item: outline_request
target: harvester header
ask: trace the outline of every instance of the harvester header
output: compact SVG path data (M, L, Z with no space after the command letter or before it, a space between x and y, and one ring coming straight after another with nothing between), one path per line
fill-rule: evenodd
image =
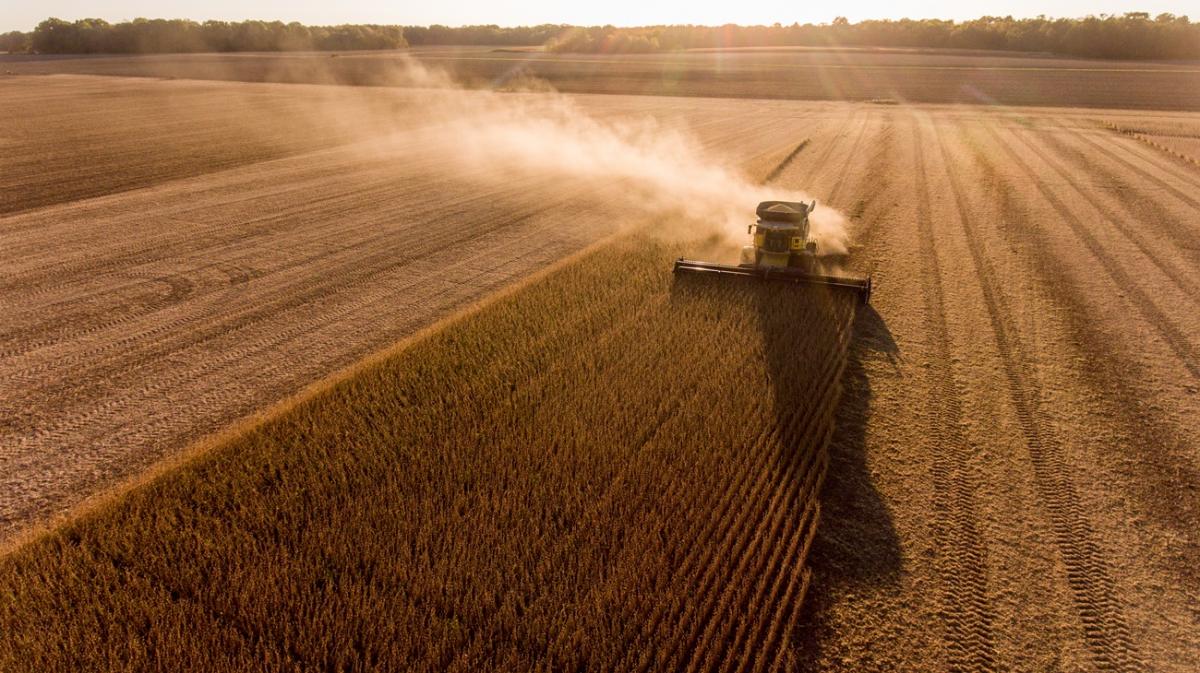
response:
M679 258L673 267L676 273L705 273L826 286L835 289L853 291L863 303L869 302L871 288L871 278L823 274L816 243L811 237L809 216L816 206L816 201L810 202L763 201L755 209L758 220L747 227L747 233L753 236L753 244L743 247L739 265L727 265Z

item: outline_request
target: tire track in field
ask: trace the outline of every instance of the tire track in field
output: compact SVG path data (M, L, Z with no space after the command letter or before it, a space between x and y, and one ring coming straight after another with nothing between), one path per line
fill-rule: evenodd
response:
M830 139L828 143L823 143L823 147L811 161L807 163L803 178L799 184L804 185L810 185L814 179L827 164L833 152L840 143L839 140L844 137L847 131L860 116L865 126L866 120L863 110L856 110L851 114L843 116L835 134ZM783 175L786 171L782 171L777 178Z
M1034 470L1035 486L1053 529L1055 542L1066 569L1067 580L1083 630L1084 640L1092 655L1095 665L1102 670L1139 671L1141 667L1104 553L1097 539L1097 534L1085 515L1070 475L1072 469L1041 411L1039 386L1024 375L1029 363L1005 296L996 290L998 282L986 260L982 242L970 215L971 209L944 142L935 126L932 130L950 186L960 225L967 240L973 266L979 279L1008 390Z
M152 362L186 350L203 348L212 340L227 339L232 332L244 333L271 320L278 320L289 314L303 311L315 301L368 284L378 276L412 263L411 259L391 259L390 250L383 250L372 258L359 258L362 266L337 275L337 283L311 281L296 287L281 299L264 303L256 300L251 311L232 314L230 320L198 329L153 343L154 347L140 354L139 359ZM156 390L165 391L180 383L199 377L202 370L237 362L313 329L313 321L300 318L266 336L258 335L254 341L240 343L229 349L217 349L214 356L192 365L192 369L176 371L150 384L142 393ZM93 379L114 380L126 374L130 366L119 352L101 361L103 365L85 372ZM502 231L525 222L559 204L547 201L532 211L494 220L487 230L476 230L477 235ZM370 292L356 295L355 300L325 312L326 321L350 317L362 302L378 302L384 295ZM101 408L85 410L71 426L81 427L94 421L97 416L111 413L120 400L111 400ZM39 389L44 395L67 394L71 388L61 381L57 387L52 386ZM60 424L35 430L28 438L36 438L40 434L61 430ZM455 241L444 242L422 256L443 251L454 245ZM68 383L79 385L80 377ZM565 201L570 196L560 196Z
M796 145L794 149L779 162L762 180L762 184L769 184L779 177L791 164L803 149L805 149L810 142L810 138L804 138Z
M750 173L748 177L759 184L766 184L774 180L791 165L796 158L811 142L811 138L806 135L797 144L764 175L760 173ZM741 162L743 166L755 166L761 161L769 158L789 146L791 142L782 142L776 140L763 143L765 148L747 157ZM815 115L815 110L807 110L802 113L790 116L786 120L791 124L796 124L796 120L809 120ZM797 133L807 133L807 129L797 124L794 129ZM783 136L783 133L776 133L769 137ZM777 123L771 126L777 129L781 126ZM789 125L788 131L794 130Z
M287 248L282 256L277 253L269 260L274 263L267 274L273 276L308 265L315 261L335 255L351 253L356 247L372 248L375 242L402 235L414 239L424 234L380 225L401 214L408 220L417 221L447 214L447 203L413 208L396 207L373 210L370 217L353 217L350 222L305 223L306 230L299 232L288 229L291 211L278 212L245 221L231 239L220 236L213 237L219 246L208 250L209 257L223 251L226 257L237 254L245 245L246 237L251 235L265 239L254 242L255 247L272 247L278 244L277 237L286 237ZM316 202L331 201L325 208L333 208L335 204L353 205L363 194L379 194L371 191L363 192L356 188L349 191L339 192L327 198L311 200ZM406 202L404 197L422 188L419 183L416 187L406 187L398 193L383 193L390 201ZM455 200L456 207L479 202L488 196L488 191ZM454 177L440 176L430 178L430 188L454 184ZM384 188L394 181L394 177L385 177L369 182L370 189ZM324 213L319 210L315 212L306 206L304 210L297 209L295 214L306 213L309 219L318 218ZM535 185L536 181L527 179L508 185ZM379 232L366 239L358 235L362 232ZM90 332L104 326L89 325L85 329ZM154 246L140 246L147 254ZM93 295L71 296L73 301ZM118 324L130 318L113 318ZM46 305L34 307L45 311ZM156 257L143 261L154 262ZM85 269L75 275L87 273Z
M511 260L546 259L556 247L568 247L565 242L547 243L533 230L539 227L524 220L533 216L545 222L544 211L521 207L518 218L491 218L473 228L472 236L492 236L492 257L500 261L490 265L488 251L466 250L469 259L451 259L447 252L456 243L445 227L393 239L374 235L384 220L372 207L358 208L371 221L344 227L334 219L338 204L352 204L356 195L344 193L331 196L317 214L288 231L289 213L295 209L295 199L305 195L302 187L281 195L265 178L250 186L253 193L223 194L212 190L188 194L179 189L175 193L155 194L164 198L160 208L165 221L168 217L188 218L198 196L251 200L264 196L270 213L266 216L240 205L229 209L232 214L216 224L224 224L241 214L252 215L254 233L302 240L295 250L285 255L286 280L272 277L279 269L275 252L263 274L245 292L231 293L223 284L217 293L206 292L216 273L205 273L202 281L185 270L185 280L196 281L196 290L205 294L201 307L209 317L182 323L197 304L193 296L176 307L153 303L148 320L145 316L113 322L109 314L98 313L95 320L103 324L86 326L87 335L60 347L52 344L55 352L67 355L70 362L40 351L36 357L4 360L5 368L20 368L41 390L30 394L48 399L62 392L57 400L84 412L72 421L63 418L71 410L32 409L16 422L33 428L45 443L58 442L62 447L87 446L93 475L119 469L122 449L117 444L135 447L126 450L136 461L185 435L187 417L204 408L236 408L238 416L245 412L250 388L258 385L261 396L278 394L280 381L301 379L320 367L304 354L313 349L331 353L344 352L360 340L346 328L322 326L321 319L350 323L363 318L365 311L378 311L377 317L366 320L368 330L389 329L397 319L408 325L410 312L420 315L431 307L450 305L440 296L417 296L396 307L394 299L412 295L414 273L431 280L424 284L434 293L460 298L474 294L461 288L468 281L435 280L455 272L486 281L488 277L508 276L529 262ZM89 467L68 466L66 451L55 451L56 457L29 444L21 435L8 435L20 439L21 447L5 446L6 467L38 468L38 452L69 476ZM96 233L87 238L115 254L129 253L132 257L123 257L112 267L116 269L145 259L154 263L163 253L158 244L167 240L139 241L132 244ZM486 194L455 200L454 203L418 204L415 210L446 216L448 220L463 213L476 217ZM749 141L754 134L769 135L767 132L778 120L738 126L714 143ZM48 469L25 481L13 497L55 490L62 481L52 480ZM450 263L437 269L410 242L416 237L447 241L435 250L437 261ZM226 252L241 256L238 243L220 240L233 231L219 231L217 237L205 237L198 232L208 248L218 245L218 254L228 257ZM306 260L318 259L323 266L319 278L296 279ZM71 376L56 384L48 374L70 368L88 371L85 381ZM103 199L89 206L102 215L117 216L118 203ZM81 256L69 262L76 274L86 274L96 255ZM146 404L145 416L136 423L116 424L139 404ZM286 283L304 282L301 292L311 303L297 303L295 292L281 294ZM370 185L351 185L351 188L387 184L388 176L378 170L367 175ZM94 402L85 401L81 390L109 389L112 391ZM310 172L310 186L317 184L322 176L338 170L337 165ZM383 203L387 218L414 208ZM187 361L193 358L205 358L210 366L207 374ZM171 362L183 363L160 380L144 380L147 375L159 377ZM232 377L224 396L216 385L221 377ZM508 234L494 234L491 225L503 225L505 231L513 230L511 242ZM412 262L411 271L396 270L399 261ZM144 233L158 237L163 232L158 227L146 228ZM501 205L526 199L520 191ZM274 352L288 356L257 363ZM50 501L38 498L33 515ZM515 183L511 180L499 192L513 192ZM204 323L221 317L222 325L215 328ZM169 415L162 404L169 401L177 406ZM412 181L402 181L397 187L408 192ZM386 242L395 260L378 248ZM134 363L128 351L147 356ZM279 330L269 332L276 319L283 323ZM180 329L190 332L185 340L174 333ZM25 398L30 385L13 394ZM583 232L579 218L567 218ZM86 291L87 287L68 287L70 292ZM196 236L175 236L188 239L195 248ZM583 233L558 238L584 239ZM271 290L262 307L263 289ZM172 320L172 327L153 324ZM127 226L135 238L142 232ZM52 255L38 261L56 262ZM495 265L495 273L480 271ZM196 226L185 222L187 232ZM190 420L207 424L211 419ZM62 326L74 333L74 325ZM400 247L402 241L409 241L407 248ZM267 247L254 251L261 256ZM57 274L43 274L48 280ZM233 309L233 318L224 315Z
M1002 139L992 126L984 124L985 128L1009 159L1025 173L1041 195L1061 217L1097 260L1097 266L1103 269L1115 285L1133 296L1133 305L1146 321L1158 331L1164 342L1178 357L1181 365L1196 379L1200 379L1200 356L1192 346L1187 336L1173 324L1146 292L1142 290L1103 247L1095 236L1075 213L1044 184L1026 161ZM1070 185L1069 177L1059 175ZM1058 170L1051 164L1050 169Z
M992 163L994 154L987 153L968 138L967 144L988 182L998 193L1002 213L1020 213L1019 222L1025 223L1018 233L1002 227L1001 233L1009 243L1023 252L1022 257L1030 261L1034 272L1054 303L1064 309L1060 312L1078 348L1083 377L1094 390L1107 392L1106 401L1117 426L1127 432L1132 429L1168 463L1163 466L1148 464L1142 455L1127 450L1128 462L1150 486L1135 492L1144 507L1152 512L1158 522L1167 526L1184 542L1174 553L1179 566L1171 568L1186 583L1200 583L1200 569L1195 569L1192 559L1200 558L1200 537L1191 522L1200 521L1200 501L1173 496L1181 486L1200 483L1200 473L1192 462L1193 448L1176 433L1155 408L1144 404L1144 396L1131 382L1145 379L1142 365L1123 356L1113 346L1111 336L1104 333L1089 315L1086 302L1058 258L1053 257L1047 233L1026 223L1039 220L1023 206L1014 186L1002 178ZM1127 443L1118 443L1117 447L1135 446L1130 436Z
M934 348L930 362L933 369L930 406L934 413L931 435L935 513L932 525L939 550L938 572L943 578L943 617L952 671L984 672L997 670L993 630L995 613L991 605L987 580L988 562L984 526L979 516L978 493L981 477L974 459L977 452L963 432L962 389L953 370L954 357L946 321L946 304L942 289L942 270L937 254L930 204L933 196L927 181L927 166L919 125L914 118L912 133L915 156L916 201L921 255L929 267L922 275L926 324Z
M1181 219L1158 201L1158 196L1132 179L1089 159L1089 154L1078 148L1069 146L1053 133L1046 132L1043 137L1060 154L1067 156L1081 170L1085 170L1092 175L1103 178L1106 190L1120 203L1127 214L1132 207L1146 214L1137 216L1138 221L1148 229L1155 229L1172 242L1195 263L1200 267L1200 228ZM1071 136L1087 144L1094 151L1105 152L1108 148L1092 143L1086 131L1070 126L1064 121L1060 121L1062 128L1072 130ZM1127 190L1134 192L1135 199L1123 199L1121 193ZM1135 176L1147 177L1134 169ZM1132 205L1126 205L1126 201L1132 201Z
M874 251L876 244L877 223L888 216L895 207L895 202L887 201L867 218L867 211L875 203L884 190L880 189L870 189L865 196L860 196L848 213L849 217L861 225L854 230L854 237L851 243L854 247L853 256L857 257L866 252L871 252L871 260L864 267L870 270L874 269L877 255ZM893 150L894 138L892 123L888 123L881 129L875 149L868 158L864 177L855 183L857 187L866 182L875 181L879 184L885 184L889 165L888 158Z
M857 132L844 161L842 163L836 181L826 197L825 201L831 205L836 205L847 177L852 170L853 161L857 158L858 149L872 120L872 114L868 111L863 114L863 121Z
M253 343L218 351L221 355L203 366L209 373L202 377L192 370L173 372L170 376L144 381L134 381L133 395L110 400L73 419L62 421L40 432L50 440L67 433L92 432L86 441L96 445L88 462L97 465L129 452L111 443L119 426L103 427L99 436L89 428L98 419L121 419L121 410L132 405L147 404L161 408L163 400L177 389L191 388L195 396L186 400L184 411L203 409L209 406L233 410L236 415L249 412L242 397L234 410L228 394L214 384L220 381L263 380L275 385L308 375L296 368L301 366L285 357L254 360L267 353L284 351L317 352L325 353L345 351L347 346L337 340L337 335L307 336L314 329L311 318L301 320L287 329L266 335L258 335ZM154 439L175 441L176 435L192 419L190 414L180 414L178 409L144 419L131 436L121 436L122 445L149 446ZM394 288L389 284L340 308L333 313L325 312L323 325L336 324L343 318L351 318L388 299ZM25 462L32 461L31 467L37 469L39 463L62 459L28 452L37 445L18 435L18 446L8 447L23 454L24 458L8 457L7 462L18 476L29 471L30 467L21 467ZM15 509L7 508L4 518L9 525L25 520L43 509L47 503L41 498L30 498L15 487L11 496L29 500L26 504ZM535 229L504 249L493 249L460 263L468 267L497 253L532 250L529 241L537 239L545 233ZM386 324L389 311L380 308L376 324ZM208 387L196 392L192 380ZM257 366L250 371L240 371L256 362ZM62 467L73 474L78 469Z
M68 222L83 218L112 220L122 230L95 228L83 233L73 232L72 245L88 252L84 255L66 256L62 251L46 250L41 238L32 238L24 250L14 245L4 251L25 265L19 275L0 289L21 289L23 298L38 296L65 284L62 279L111 275L111 270L195 254L197 243L227 245L252 243L276 235L294 233L293 219L316 212L352 209L354 205L396 182L397 175L378 161L364 168L362 162L324 152L225 171L141 190L61 205L0 221L0 225L20 220L42 225L47 215L69 216ZM140 222L113 216L114 204L154 197L154 216L176 226L205 227L205 231L191 232L171 228L147 235ZM406 166L409 174L420 174L447 184L453 178L429 173L438 161L416 146L405 146L416 156ZM239 225L234 231L212 230L211 213L223 214L235 211ZM264 214L237 207L253 205L266 199L272 207ZM400 198L421 188L421 183L403 184L394 197ZM303 175L288 175L288 183L281 186L270 179L291 168L292 173L304 171ZM184 189L200 180L217 184L203 184L205 194L186 193ZM360 173L358 181L347 185L344 175L350 170ZM301 165L300 160L311 163L337 160L314 168ZM330 180L338 181L340 190L330 191L326 186ZM188 216L198 210L201 214L197 222ZM38 252L46 262L38 266L28 266L39 261ZM10 232L0 232L0 237L14 238ZM127 241L125 234L130 233L137 238Z
M1200 139L1200 136L1181 133L1142 133L1138 131L1123 128L1100 119L1097 126L1116 135L1132 138L1146 147L1151 148L1151 156L1157 151L1160 158L1164 155L1169 159L1166 163L1160 163L1148 158L1144 155L1130 151L1130 153L1154 165L1170 175L1199 188L1198 176L1186 170L1200 168L1200 161L1193 157L1168 147L1162 145L1147 137L1149 135L1193 139ZM1184 164L1182 171L1176 170L1179 162Z
M1127 168L1131 171L1158 186L1193 208L1200 209L1200 199L1191 194L1187 193L1158 176L1145 167L1141 167L1114 151L1112 147L1121 144L1107 145L1099 142L1080 129L1077 135L1096 151L1108 157ZM1190 178L1184 178L1174 172L1151 161L1141 155L1126 148L1129 155L1136 157L1171 175L1200 189L1200 184Z
M859 198L847 212L847 216L853 221L862 223L854 230L854 237L851 242L853 257L858 253L872 249L876 231L876 222L886 216L892 209L892 204L887 204L870 218L862 219L867 210L880 194L880 190L872 190L863 198ZM867 161L864 180L882 177L886 173L888 157L893 148L893 136L891 124L886 122L881 128L875 150L871 152ZM836 184L825 201L829 206L834 206L846 184L847 177L852 171L859 147L869 124L871 113L868 111L850 150L841 166ZM763 184L771 184L785 172L786 166L782 163L763 180ZM830 264L838 269L848 261L847 256L835 255L830 257ZM814 163L827 162L838 142L825 147L825 152ZM808 188L806 184L787 181L786 185L803 190ZM804 139L796 152L807 145L809 139ZM784 163L790 163L792 157L788 156ZM867 268L875 267L872 262ZM850 123L849 118L843 128ZM860 179L855 184L862 184Z
M174 321L154 326L149 332L130 335L115 341L104 341L94 349L77 352L36 369L18 370L10 373L13 378L28 380L25 398L46 371L69 366L94 378L113 379L129 373L127 360L130 346L141 345L140 358L148 363L188 348L196 348L213 339L226 337L231 331L241 331L294 310L298 310L330 294L361 285L376 276L412 263L413 258L396 252L392 247L379 247L374 243L388 239L393 234L386 232L365 240L365 247L378 249L373 255L363 256L350 249L344 254L346 265L335 273L303 276L298 283L279 288L287 295L271 301L263 301L261 289L252 302L246 302L246 310L230 314L229 305L213 303L206 311L189 311ZM453 230L444 229L435 234L427 234L424 227L411 227L406 230L422 239L422 257L448 249L461 240ZM575 192L568 192L529 212L520 213L515 217L495 219L472 234L478 236L523 222L569 200ZM78 376L70 380L61 380L36 388L40 394L49 398L68 391L81 383ZM335 261L330 254L294 265L297 269L314 268L317 261L325 271ZM218 314L225 316L221 322L184 333L182 329L190 325L198 325ZM466 202L455 202L450 208L468 207L471 202L487 200L488 195L480 195ZM146 344L149 337L163 335L162 340ZM245 346L240 346L230 355L240 357Z
M1188 274L1163 259L1148 246L1144 237L1138 235L1136 230L1128 224L1127 219L1141 224L1142 220L1132 213L1123 205L1118 206L1126 218L1109 217L1106 209L1101 208L1095 190L1081 186L1076 181L1071 184L1076 192L1086 197L1088 201L1121 236L1132 245L1173 284L1185 294L1192 297L1200 296L1200 285ZM1066 176L1071 171L1038 146L1038 141L1022 140L1035 156L1061 176ZM1075 156L1078 162L1085 160L1082 156L1065 147L1050 133L1043 133L1038 136L1061 155ZM1093 164L1088 164L1088 170L1099 172ZM1012 135L1020 135L1019 131Z
M2 341L18 344L6 347L0 354L1 359L30 353L39 349L118 327L130 322L148 319L151 314L174 304L152 301L138 309L125 305L122 313L104 317L101 321L80 323L81 316L76 312L63 318L60 332L53 332L54 322L35 325L25 330L26 338L20 332L6 333ZM132 284L111 284L71 295L53 304L33 306L24 313L35 316L47 312L62 315L58 307L74 305L94 306L102 299L130 288ZM284 258L283 264L272 268L270 273L276 280L281 274L352 249L346 245L331 246L319 254L302 256L290 250L276 256L274 262ZM272 234L248 231L245 226L232 238L220 240L220 246L206 249L204 255L226 261L253 238L264 239ZM314 244L322 239L337 243L377 224L371 221L337 227L327 226L314 229L314 233L323 230L329 232L320 237L311 238L305 243ZM105 276L134 276L138 272L100 273L90 276L86 268L72 271L74 279L58 285L62 289L71 284L85 283L92 285ZM147 246L137 254L146 256L142 260L103 259L98 265L118 267L130 264L149 265L161 260ZM56 288L42 286L25 295L26 299L38 296ZM109 305L95 308L96 314L102 316L113 310L110 299ZM126 332L119 337L119 342L132 342L137 336ZM237 283L231 282L224 287L213 287L218 293ZM387 240L387 234L374 236L374 240ZM350 202L349 195L339 195L339 200ZM263 240L249 245L269 245L269 241ZM359 238L353 245L362 247L364 240ZM109 343L105 347L112 349L116 344ZM191 316L189 322L200 316ZM193 274L200 270L187 270ZM181 251L178 257L185 258Z
M272 284L270 289L285 291L290 302L295 303L295 295L301 291L308 293L343 284L343 272L360 273L372 264L393 261L398 263L411 262L432 250L442 250L455 241L445 229L435 228L432 235L419 225L411 225L399 230L385 230L363 237L358 233L378 230L379 221L377 217L345 226L329 225L318 227L317 232L326 232L308 241L329 241L335 245L322 245L319 252L308 254L298 245L296 252L284 255L282 264L276 265L256 289L259 296L269 289L263 285ZM174 332L218 313L230 314L230 305L214 305L195 310L154 325L141 332L124 332L116 339L106 339L89 351L70 353L74 360L55 357L54 362L44 362L9 372L9 376L20 377L41 373L50 368L60 368L65 364L96 367L104 354L122 351L132 344L143 343L151 336ZM459 216L473 204L481 203L492 197L492 192L483 192L453 202L407 215L420 221L436 222L440 219ZM80 336L104 331L141 317L135 316L117 316L100 324L80 327ZM319 263L326 273L321 278L305 272L298 278L292 278L289 272L303 272L314 268ZM255 298L250 309L260 314L264 314L262 298ZM534 186L538 181L525 180L509 184ZM338 273L329 273L329 265L341 262ZM419 246L423 253L415 255L408 246ZM480 229L481 234L490 232L494 222ZM377 251L371 255L362 257L361 249ZM22 354L14 351L4 351L4 357ZM44 345L55 345L56 340ZM562 203L562 197L553 202Z
M1199 193L1191 193L1186 187L1193 185L1200 189L1200 182L1196 182L1193 176L1181 173L1168 164L1160 163L1152 150L1144 150L1139 143L1131 141L1124 135L1107 127L1102 120L1087 118L1045 116L1041 118L1057 124L1060 129L1067 132L1069 137L1087 145L1094 152L1109 158L1113 162L1119 164L1135 176L1153 184L1192 208L1200 208ZM1009 113L1008 119L1039 135L1054 139L1061 145L1063 139L1047 128L1028 123L1031 118L1015 113ZM1194 238L1200 230L1188 227L1175 216L1174 221L1166 223L1182 238ZM1128 183L1130 177L1109 169L1102 174L1113 176L1113 182ZM1090 155L1085 150L1072 148L1071 151L1085 158ZM1085 166L1088 173L1095 173L1098 169L1096 164L1090 163ZM1158 198L1157 194L1143 187L1139 190L1152 198ZM1169 180L1176 180L1187 184L1183 189ZM1137 187L1130 182L1129 187Z
M762 139L771 137L779 125L777 120L768 118L756 123L747 123L739 125L737 129L715 141L705 144L705 149L717 157L732 158L742 164L753 159L754 154L746 155L746 150L750 143L756 142L763 143ZM775 142L769 142L765 143L772 149L777 146Z

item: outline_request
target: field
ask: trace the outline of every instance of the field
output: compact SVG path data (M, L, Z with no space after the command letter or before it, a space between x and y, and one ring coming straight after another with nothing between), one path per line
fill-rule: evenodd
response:
M1138 120L1129 122L1124 126L1109 122L1105 125L1110 129L1138 139L1149 146L1173 156L1187 163L1200 166L1200 126L1194 119L1182 119L1178 120Z
M417 139L410 132L429 117L412 112L412 94L354 90L329 113L328 91L269 85L230 90L223 84L53 77L42 86L27 89L18 78L0 84L16 120L4 130L13 153L0 157L7 213L0 233L5 311L14 318L0 327L3 349L1 403L6 411L0 425L0 535L77 502L91 491L137 471L198 436L216 430L517 279L644 215L593 181L543 171L515 179L488 162L467 166L448 159L442 135ZM752 138L723 102L692 118L710 123L711 143L753 166L777 161L799 141L799 119L790 134ZM596 114L641 113L642 99L597 99ZM113 131L130 116L158 138L153 152L145 152L143 138ZM775 121L767 113L750 131ZM249 109L258 122L239 122ZM169 101L168 113L158 112L159 100Z
M213 432L405 336L419 336L268 414L132 491L105 499L65 526L12 547L0 563L1 669L119 669L133 662L194 669L407 667L746 670L1193 670L1200 666L1200 426L1200 173L1192 146L1200 120L1186 90L1170 104L1107 93L1107 109L1065 91L1059 107L740 100L735 86L724 99L578 94L571 103L600 126L643 117L694 136L704 158L777 190L803 190L846 214L851 242L845 264L876 279L871 308L789 289L672 282L671 256L729 256L730 241L687 229L687 214L645 205L630 176L450 161L460 150L427 133L429 94L407 89L55 75L0 78L9 115L0 127L2 272L3 376L0 510L11 540ZM97 59L70 65L99 72L158 63ZM130 114L157 142L117 131Z
M695 51L652 55L580 55L469 48L429 47L405 52L424 64L451 72L456 80L478 87L525 86L531 78L563 92L747 98L909 102L1181 110L1200 110L1200 64L1090 60L1015 53L971 54L932 51L779 49ZM0 69L19 74L61 73L392 86L404 65L394 52L348 52L331 58L329 54L227 54L84 58L0 56Z
M813 535L853 305L850 297L814 298L784 287L766 291L701 282L673 286L660 269L672 258L656 241L618 243L358 374L143 492L118 510L101 514L5 564L0 584L6 588L0 668L11 671L33 662L39 670L94 670L155 663L179 670L247 670L266 660L275 668L506 669L597 667L612 670L751 663L759 670L775 670L795 657L789 640L809 578L803 562ZM57 627L39 636L21 627L50 622Z

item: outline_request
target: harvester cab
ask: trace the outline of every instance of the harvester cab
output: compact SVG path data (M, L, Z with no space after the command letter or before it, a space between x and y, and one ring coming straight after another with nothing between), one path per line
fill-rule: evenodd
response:
M810 237L810 215L816 207L816 202L763 201L756 209L757 221L747 227L747 233L752 235L752 244L743 247L739 264L735 266L679 258L674 265L675 273L700 273L753 278L823 286L836 290L852 291L864 304L869 301L871 290L871 278L822 274L816 241Z
M753 244L742 248L741 264L745 266L784 267L798 268L810 271L815 269L816 263L817 243L809 238L809 215L816 207L815 199L810 205L800 202L766 201L759 204L756 213L758 221L748 226L747 232L753 234Z

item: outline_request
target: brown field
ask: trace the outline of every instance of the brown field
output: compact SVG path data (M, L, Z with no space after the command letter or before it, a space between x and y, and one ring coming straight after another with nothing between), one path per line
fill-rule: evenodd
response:
M1138 139L1149 146L1185 162L1200 166L1200 121L1190 117L1179 119L1158 119L1154 118L1129 120L1118 123L1108 121L1104 124L1110 129Z
M484 88L520 86L532 77L563 92L749 98L1017 105L1200 111L1200 63L1107 61L1004 53L970 53L882 50L725 50L639 55L586 55L494 50L486 47L431 47L397 52L351 52L339 54L222 54L76 58L0 56L0 70L21 74L66 73L248 81L392 85L408 56L451 73L457 81Z
M94 489L135 472L199 435L211 432L615 230L617 223L645 216L597 183L545 173L495 181L488 166L471 170L447 159L444 148L405 136L392 140L359 127L350 143L318 150L337 136L337 120L321 108L327 92L282 86L54 77L32 88L19 78L0 83L16 119L40 119L35 132L12 123L13 153L0 158L9 214L0 218L1 304L9 318L0 329L0 374L7 383L0 392L0 536L77 501ZM660 111L707 124L711 145L753 166L777 161L800 140L800 118L780 125L783 134L749 138L748 131L779 123L767 108L755 125L730 113L732 103L713 101L704 112L683 103ZM357 98L337 110L352 113L360 127L386 118L388 132L415 127L411 94L380 91L364 100ZM107 142L133 110L153 109L163 101L173 110L149 153L144 139L131 135ZM591 98L596 115L643 112L644 99ZM199 175L204 166L188 160L198 154L220 165ZM89 148L85 162L67 154L68 147ZM249 109L263 118L247 123L237 121ZM286 124L271 121L282 110Z
M606 248L408 349L375 364L112 509L16 553L0 571L8 611L0 611L0 626L10 638L0 648L0 669L93 670L157 665L177 670L324 669L528 670L535 667L641 670L744 663L775 671L796 661L794 630L810 575L803 562L812 540L853 308L846 296L825 300L782 287L727 286L699 281L675 286L661 269L672 257L655 242L637 239ZM36 634L27 627L49 623L55 628Z
M178 468L6 553L0 571L0 670L410 668L574 668L660 670L1196 670L1200 663L1200 177L1190 141L1200 125L1187 67L1158 65L1099 74L1109 89L1083 94L1092 69L1057 75L1085 85L1055 86L1037 63L1008 69L958 56L872 55L842 75L865 86L861 97L839 83L830 97L922 100L921 96L864 95L887 80L862 68L925 68L942 78L925 99L964 102L963 73L1005 81L971 102L1060 103L1062 108L737 100L753 88L697 76L683 94L720 93L727 98L577 95L574 104L595 120L656 119L665 129L687 129L715 160L780 189L803 189L848 215L852 245L846 264L875 278L873 304L852 316L844 303L790 290L672 283L669 256L728 255L719 238L631 235L670 216L637 206L628 185L602 176L503 170L448 161L459 149L429 140L428 93L407 89L152 80L70 75L0 77L7 112L1 125L0 234L0 377L0 524L10 539L211 433L612 233L618 237L282 409ZM254 56L16 62L16 69L233 78ZM578 63L579 89L661 93L631 58L607 79ZM335 73L387 58L336 59Z

